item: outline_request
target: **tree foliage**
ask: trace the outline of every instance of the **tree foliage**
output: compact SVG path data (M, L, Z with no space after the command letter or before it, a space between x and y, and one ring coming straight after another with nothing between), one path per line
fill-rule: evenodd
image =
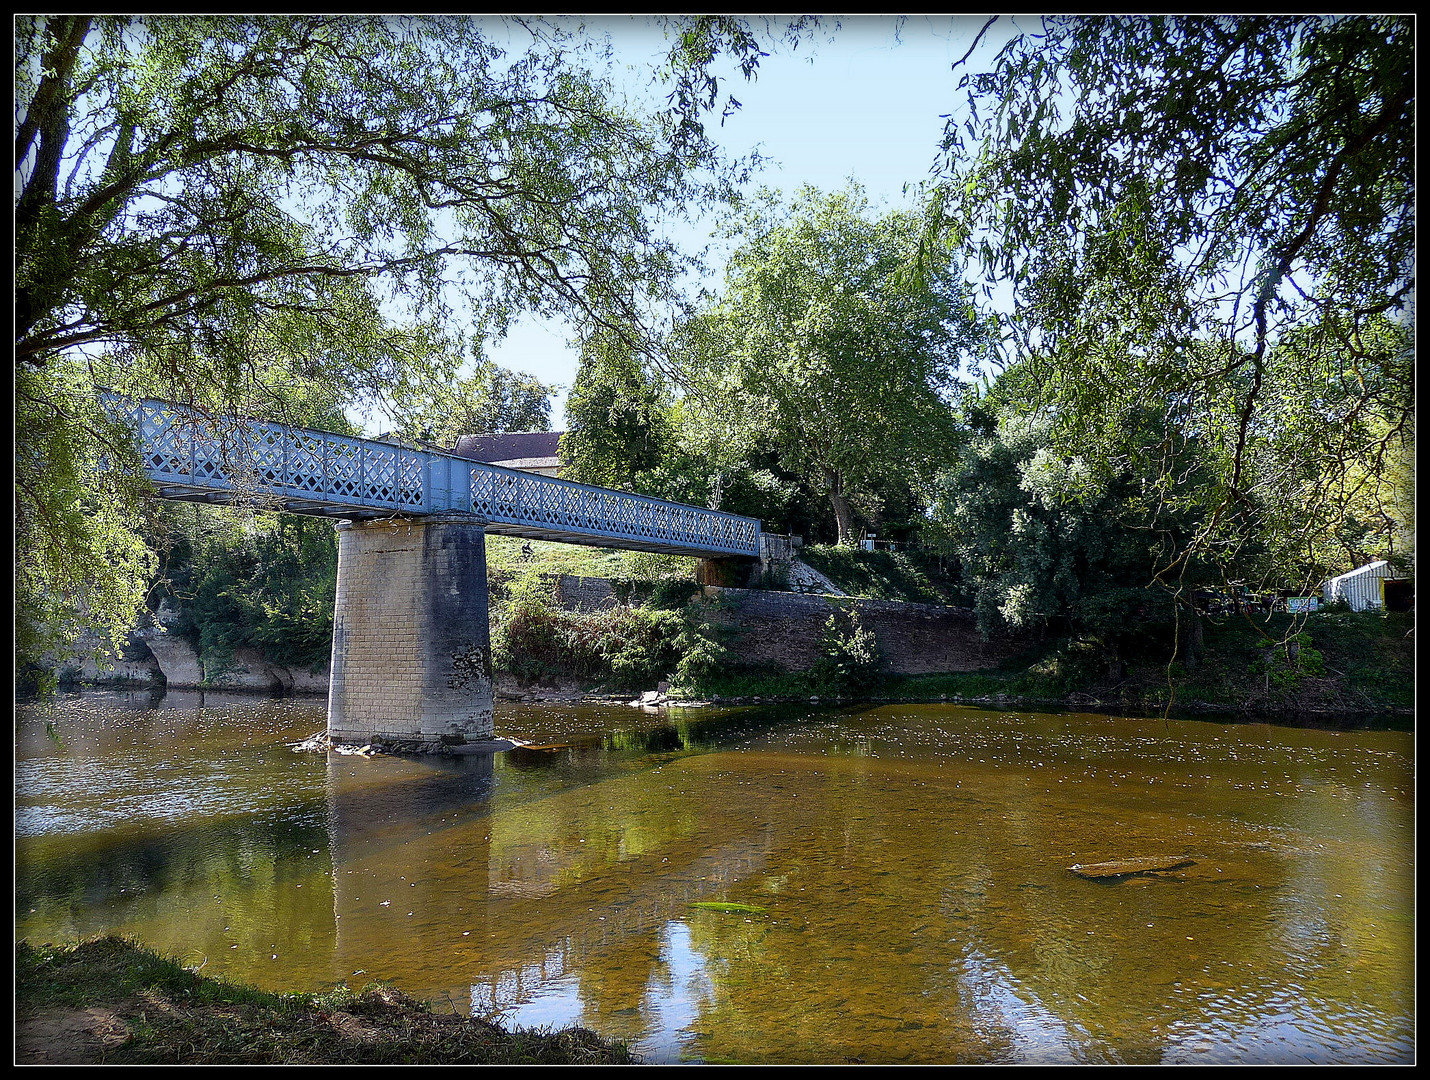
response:
M662 382L644 368L639 357L632 354L621 336L599 330L583 342L576 378L565 406L567 429L560 442L564 476L578 482L650 494L648 474L659 467L672 448L673 432L668 395Z
M1049 420L1022 410L1016 401L994 400L972 408L975 433L960 449L958 460L935 482L931 513L939 547L957 559L961 581L970 593L982 632L1033 631L1092 635L1115 649L1121 636L1172 618L1176 580L1155 586L1159 570L1173 560L1198 528L1194 498L1175 515L1156 505L1156 485L1128 470L1109 476L1081 455L1061 453L1049 446ZM1183 462L1182 485L1196 487L1200 478L1195 463Z
M910 480L929 475L953 437L950 403L960 355L976 341L956 278L948 265L916 282L902 272L917 250L920 228L914 215L892 212L876 216L858 188L827 195L805 188L788 207L771 200L737 226L740 245L728 266L726 290L718 302L684 328L683 349L697 404L719 424L743 428L744 438L777 449L782 465L829 499L841 544L855 540L851 500L892 476Z
M1280 528L1283 549L1305 551L1330 512L1320 501L1345 487L1360 463L1403 454L1410 433L1412 352L1405 331L1412 316L1414 259L1414 26L1408 17L1257 17L1054 18L1011 40L987 72L963 76L967 108L948 122L941 161L944 178L933 221L945 239L963 246L982 267L988 300L999 283L1009 292L1006 345L1031 369L1023 384L1050 423L1047 438L1112 472L1130 455L1154 461L1159 442L1138 446L1125 440L1129 417L1164 409L1168 424L1198 441L1217 470L1203 540L1188 549L1206 550L1234 526L1259 537ZM1288 482L1308 445L1316 444L1317 483ZM1375 342L1397 333L1404 346L1386 352ZM1311 500L1294 514L1286 495Z
M99 343L151 352L205 345L214 361L242 362L248 331L292 312L329 328L373 299L364 287L381 273L383 289L429 317L446 315L459 298L479 327L497 326L519 309L607 318L668 287L682 259L652 228L652 211L710 195L691 176L712 152L701 128L625 110L585 45L564 26L517 21L491 27L468 18L299 17L133 18L34 17L19 22L17 82L23 116L16 144L23 182L17 204L17 351L37 363L70 346Z
M528 374L510 370L486 361L477 362L474 372L451 383L428 383L412 392L401 404L399 430L406 437L451 449L461 436L471 434L550 430L551 397L556 390Z
M179 619L167 629L191 640L208 673L222 668L237 647L259 648L268 660L291 667L315 670L327 664L331 653L337 557L335 533L326 521L287 514L245 515L222 508L170 506L164 516L167 524L162 563L151 601L157 606L167 595L177 603Z
M1348 343L1318 324L1296 329L1278 341L1267 369L1267 402L1248 481L1265 510L1265 542L1271 555L1268 571L1287 587L1316 588L1326 579L1376 559L1388 559L1407 571L1414 548L1414 414L1413 347L1409 326L1378 317L1366 320Z
M315 395L342 406L400 405L402 389L450 382L467 336L477 344L523 310L569 318L579 327L646 328L646 313L669 300L686 261L657 225L661 214L691 210L726 194L730 172L718 164L700 114L719 86L702 66L722 50L753 66L761 55L752 35L736 35L723 23L673 21L675 40L667 70L676 87L665 107L631 107L612 84L604 44L564 21L358 16L110 17L22 16L16 21L16 321L18 460L28 479L16 491L22 620L118 622L135 595L143 557L134 545L137 483L97 479L100 460L112 472L125 461L90 403L93 386L182 401L210 410L302 422Z

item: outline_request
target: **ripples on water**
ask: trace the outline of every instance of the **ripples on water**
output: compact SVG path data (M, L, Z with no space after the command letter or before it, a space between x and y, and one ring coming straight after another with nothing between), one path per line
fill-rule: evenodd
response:
M322 703L173 694L159 702L97 693L20 709L16 740L17 934L39 941L117 930L220 973L277 990L382 978L439 1005L528 1025L584 1024L656 1061L1378 1063L1413 1061L1412 735L979 710L959 706L643 711L627 708L503 708L497 732L542 746L487 758L407 759L296 754L288 746L324 726ZM1142 855L1192 856L1194 866L1168 874L1092 882L1069 873L1069 865Z

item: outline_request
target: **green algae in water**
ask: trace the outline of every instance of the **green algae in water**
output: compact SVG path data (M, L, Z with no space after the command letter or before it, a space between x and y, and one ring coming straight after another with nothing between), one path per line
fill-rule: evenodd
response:
M689 906L699 909L725 912L730 913L746 913L759 914L766 913L768 909L764 907L740 903L712 902L694 902Z

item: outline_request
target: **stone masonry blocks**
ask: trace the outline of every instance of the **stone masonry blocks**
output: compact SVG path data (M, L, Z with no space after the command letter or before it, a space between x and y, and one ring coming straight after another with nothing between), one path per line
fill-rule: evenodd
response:
M491 670L483 525L467 516L452 514L416 520L340 524L337 587L328 718L329 736L336 741L366 743L376 740L454 744L491 738L493 730Z

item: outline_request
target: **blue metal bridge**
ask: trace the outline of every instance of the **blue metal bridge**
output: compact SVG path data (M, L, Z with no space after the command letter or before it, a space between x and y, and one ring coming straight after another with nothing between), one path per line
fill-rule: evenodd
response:
M759 520L490 465L429 450L267 422L210 416L177 404L150 399L135 402L109 396L109 409L137 430L142 467L166 500L244 504L351 521L467 513L488 532L569 543L706 557L760 555Z

